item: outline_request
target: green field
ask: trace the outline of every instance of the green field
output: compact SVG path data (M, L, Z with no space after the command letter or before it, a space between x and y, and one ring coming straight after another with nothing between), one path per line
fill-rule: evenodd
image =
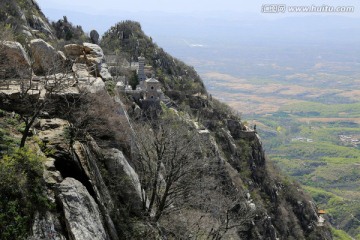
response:
M356 142L360 139L360 125L357 119L360 115L360 103L348 104L327 105L319 103L306 102L304 103L292 104L282 107L280 111L271 114L252 116L260 126L259 131L270 159L285 172L302 183L304 187L312 196L320 208L326 209L328 220L337 228L345 231L360 240L360 143ZM347 239L341 231L334 230L333 234L338 239ZM304 118L311 119L311 121L304 121Z
M297 116L302 117L341 117L346 116L346 118L360 118L360 103L344 104L325 104L317 102L298 102L300 103L290 104L282 107L279 111L290 112Z
M336 48L326 47L327 58L317 58L326 53L318 48L308 46L300 48L281 48L268 54L265 58L257 55L244 59L237 57L248 50L242 48L237 55L226 58L217 58L215 68L211 56L200 62L195 61L196 68L201 70L201 75L210 93L215 97L227 103L242 115L242 119L251 127L256 126L264 145L267 154L272 161L287 174L298 180L313 197L320 208L324 208L327 212L327 218L335 228L346 232L334 230L335 239L350 239L344 236L348 233L353 237L360 240L360 76L358 55L353 49L346 52L346 56L338 53L345 53ZM296 57L287 58L289 49ZM258 53L258 48L250 53ZM316 52L313 58L307 58ZM274 56L283 56L278 58Z

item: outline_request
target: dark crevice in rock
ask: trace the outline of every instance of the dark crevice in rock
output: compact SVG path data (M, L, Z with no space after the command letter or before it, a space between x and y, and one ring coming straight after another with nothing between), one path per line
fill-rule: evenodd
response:
M72 158L62 158L58 159L58 157L55 161L55 166L58 171L60 171L61 174L64 179L68 177L74 178L75 179L81 182L86 188L89 193L94 199L96 202L97 200L96 195L92 185L88 178L84 172L76 157Z

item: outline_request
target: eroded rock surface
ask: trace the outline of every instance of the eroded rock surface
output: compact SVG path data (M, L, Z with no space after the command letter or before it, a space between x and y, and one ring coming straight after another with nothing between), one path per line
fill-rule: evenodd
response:
M142 193L141 186L138 174L136 172L128 162L123 154L120 150L113 148L114 149L104 150L105 156L105 163L110 172L113 176L122 176L120 177L126 176L129 181L130 185L125 188L129 189L123 194L128 196L124 197L132 200L128 202L135 211L141 211L142 207ZM117 181L121 183L121 180Z
M30 42L30 44L31 52L33 60L34 60L33 69L36 74L43 75L60 72L62 72L64 69L66 59L64 59L64 56L57 51L49 44L43 40L41 39L35 39Z
M30 64L30 59L28 55L22 45L18 42L9 41L5 41L0 44L1 51L0 62L1 69L5 71L5 77L9 78L20 77L28 77L31 75Z
M101 47L95 44L89 43L83 43L86 54L87 64L94 67L97 72L103 80L111 80L112 78L111 74L109 73L107 64L105 62L105 57Z
M33 28L40 31L41 32L47 34L49 38L54 38L53 33L49 24L40 17L35 15L32 15L32 28Z
M103 51L100 46L90 43L83 43L83 45L71 44L64 46L64 50L67 57L73 61L74 63L72 67L73 71L78 75L80 79L86 77L90 75L94 77L101 77L103 81L112 80L112 76L109 72L108 67L106 63L105 58Z
M83 46L76 44L69 44L64 46L64 51L67 57L73 60L76 60L80 55L84 54L83 49L84 51Z
M59 186L59 199L63 207L63 208L67 230L72 240L96 239L99 240L105 239L109 239L107 235L103 226L99 209L94 199L89 193L83 184L77 180L73 178L66 178Z
M27 240L50 240L48 239L57 240L66 240L66 239L61 233L61 225L59 221L52 213L48 212L43 216L39 216L41 215L38 213L36 214L32 228L32 236Z

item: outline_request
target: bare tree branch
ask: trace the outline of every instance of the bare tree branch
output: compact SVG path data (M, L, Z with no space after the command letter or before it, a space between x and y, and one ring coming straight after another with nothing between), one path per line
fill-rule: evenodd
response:
M165 212L176 204L179 200L188 191L191 182L196 175L196 170L199 166L201 156L196 153L200 152L199 147L196 143L197 135L189 129L188 125L177 117L164 116L163 118L155 121L149 121L145 124L137 126L137 147L139 160L136 162L136 166L140 173L141 183L147 196L143 199L150 201L145 204L148 214L153 214L154 221L158 221ZM188 182L185 185L184 181Z

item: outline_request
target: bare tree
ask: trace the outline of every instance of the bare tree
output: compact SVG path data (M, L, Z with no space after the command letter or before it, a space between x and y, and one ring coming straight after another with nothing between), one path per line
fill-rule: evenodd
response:
M254 221L255 217L258 213L256 209L249 206L248 202L243 198L237 194L229 194L225 193L219 188L219 184L211 178L205 177L206 178L197 180L204 182L197 185L198 189L193 194L197 202L193 205L194 209L198 209L197 214L186 218L189 220L188 227L196 239L218 240L230 238L230 236L240 236L241 238L248 239L248 236L241 236L245 233L249 231Z
M231 202L223 201L219 201L218 204L219 212L217 216L217 223L212 226L205 239L218 240L225 238L227 233L232 230L236 230L237 234L241 234L242 231L246 231L254 218L255 214L255 211L250 209L246 202L242 202L238 200Z
M152 215L154 220L158 221L164 212L174 208L178 200L186 197L192 182L198 170L201 157L199 145L197 145L197 135L190 131L189 127L184 121L180 120L175 116L169 117L170 116L136 127L137 140L136 138L139 161L136 164L138 169L142 186L144 190L143 204L149 215Z
M251 234L251 229L254 222L256 214L259 214L255 208L255 204L249 199L244 197L244 193L241 189L234 186L234 179L230 176L225 162L219 158L220 156L215 146L211 144L211 138L207 135L202 135L200 141L196 141L195 145L201 145L202 154L201 167L196 167L196 174L192 173L187 183L190 187L188 195L189 201L185 202L176 201L176 203L181 203L182 208L179 211L164 215L160 220L162 225L167 233L176 239L180 239L184 236L191 236L190 239L200 239L215 240L235 238L248 239Z
M8 95L4 94L3 96L2 107L14 110L19 114L21 122L25 124L20 143L20 147L24 147L31 127L42 112L46 112L54 110L55 106L53 104L55 96L61 94L73 84L65 68L58 62L49 62L49 67L52 63L51 72L57 72L57 74L47 75L40 77L33 76L32 65L31 63L29 67L23 64L19 64L16 59L13 59L5 54L2 50L5 49L0 49L0 56L4 56L4 61L1 62L6 68L11 67L11 71L7 71L6 74L7 79L2 81L6 81L9 90L16 92L18 97L14 99Z
M78 94L68 94L63 96L62 103L59 107L63 118L69 121L69 133L70 147L75 140L84 141L86 138L87 134L89 134L96 139L98 144L113 147L120 148L126 151L129 146L129 126L119 104L115 102L113 98L104 90L95 93L91 93L85 89L81 88Z
M20 116L20 118L25 125L20 144L20 147L24 147L27 138L29 134L30 129L34 123L41 113L45 113L55 111L55 107L54 103L56 100L56 96L61 94L72 85L71 80L68 79L66 74L62 74L55 76L51 77L47 76L46 78L41 80L37 82L33 81L32 77L29 79L25 79L19 80L20 84L20 97L19 99L22 109L18 109L18 113Z
M55 107L51 103L56 94L60 94L71 85L65 66L55 59L51 60L47 63L49 67L47 72L44 77L35 79L32 69L33 63L29 63L25 53L23 57L17 56L21 53L10 56L9 57L8 50L10 42L6 42L14 39L11 28L5 25L0 27L0 67L2 71L1 74L5 78L1 81L7 85L7 89L17 93L18 97L15 99L3 93L3 97L1 107L15 110L19 114L21 122L25 125L20 143L20 147L24 147L31 127L34 123L36 119L41 113ZM22 58L21 63L19 62L19 58ZM58 73L50 75L50 73Z

